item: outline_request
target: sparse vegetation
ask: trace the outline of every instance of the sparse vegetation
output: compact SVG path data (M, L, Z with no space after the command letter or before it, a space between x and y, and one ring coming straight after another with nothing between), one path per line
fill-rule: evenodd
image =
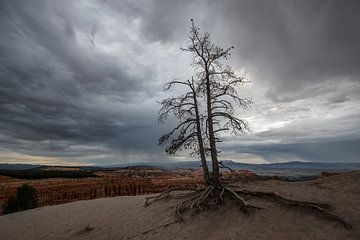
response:
M16 196L13 196L8 199L3 206L3 212L4 214L8 214L20 211L24 211L24 210L36 208L38 205L38 197L37 192L35 188L27 184L25 184L17 188Z

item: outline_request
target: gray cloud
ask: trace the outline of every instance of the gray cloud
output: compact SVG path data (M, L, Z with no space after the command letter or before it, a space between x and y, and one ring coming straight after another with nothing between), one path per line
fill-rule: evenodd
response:
M2 4L1 10L3 19L1 29L4 34L0 41L1 56L0 115L1 132L6 143L2 146L36 155L43 155L72 156L84 154L92 154L94 152L72 151L71 146L78 144L106 145L100 152L112 153L111 146L116 149L116 145L130 149L144 148L144 144L139 144L137 139L123 137L129 136L141 129L153 128L153 123L147 124L139 118L144 114L155 122L156 109L147 110L149 106L136 107L137 103L154 94L150 83L145 81L144 76L155 80L153 71L140 65L137 73L129 72L128 64L137 64L129 62L119 54L106 54L90 46L78 36L82 32L86 33L87 29L75 19L76 12L71 12L72 6L63 7L54 3L36 3L9 1ZM153 139L147 147L155 145ZM154 104L150 104L150 108L154 108ZM20 144L19 140L26 141ZM136 110L143 113L138 114Z
M157 139L171 123L165 126L158 126L156 121L158 106L155 102L163 97L160 86L174 77L190 77L189 58L178 49L186 44L190 18L194 18L202 29L211 33L214 41L225 47L234 44L236 48L230 63L237 69L244 69L249 73L253 83L243 89L244 95L252 97L256 103L251 110L239 113L253 125L253 135L237 138L226 136L222 147L224 156L231 152L253 154L268 161L279 161L290 154L302 160L325 161L359 161L355 145L360 137L357 130L360 116L360 73L358 65L360 61L359 4L355 1L227 1L105 1L91 1L64 3L56 1L40 1L32 2L19 0L0 2L0 142L2 152L15 152L31 156L42 156L56 158L65 162L82 162L104 164L126 161L136 161L169 160L156 145ZM7 160L0 151L0 162ZM333 152L326 151L330 146Z
M293 93L294 98L298 98L300 93L318 82L323 82L326 90L326 82L331 79L347 78L352 81L359 81L360 73L358 66L360 59L360 53L358 43L360 39L360 34L357 30L360 25L360 18L358 12L360 8L360 4L356 1L275 1L235 1L213 2L210 15L220 15L221 21L217 18L209 18L209 25L214 25L226 36L235 42L241 61L249 68L257 72L260 78L270 82L267 96L276 101L287 101L289 92Z
M258 155L271 162L280 160L285 160L289 161L294 160L305 159L311 161L341 162L357 162L360 154L358 146L360 142L360 139L350 139L348 140L341 140L306 142L302 142L281 144L256 144L244 146L236 146L233 148L225 148L239 154L243 154L245 153Z

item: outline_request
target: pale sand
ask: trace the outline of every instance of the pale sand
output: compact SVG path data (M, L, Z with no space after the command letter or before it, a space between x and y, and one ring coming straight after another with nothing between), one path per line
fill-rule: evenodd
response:
M0 217L0 240L9 240L74 239L183 239L277 239L313 239L335 240L350 239L360 239L360 171L358 171L322 179L298 183L294 183L275 181L261 181L238 185L253 190L275 191L286 197L300 200L325 202L334 207L333 211L353 225L353 230L347 230L341 224L322 218L319 214L306 210L300 210L282 206L269 200L249 199L250 202L266 209L257 210L248 215L244 215L233 202L227 202L225 206L215 211L202 212L200 215L186 216L184 223L175 223L174 208L178 200L167 200L155 203L143 208L145 196L125 197L119 197L75 202L66 204L39 208Z

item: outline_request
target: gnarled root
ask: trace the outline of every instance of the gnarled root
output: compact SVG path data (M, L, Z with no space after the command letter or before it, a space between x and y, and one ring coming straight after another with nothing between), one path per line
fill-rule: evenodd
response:
M324 217L330 220L332 220L341 223L344 227L348 229L352 229L352 225L344 220L334 213L330 211L330 207L328 204L322 203L317 203L305 201L301 201L285 198L274 192L248 191L250 190L232 190L236 193L240 195L249 195L257 197L267 198L280 203L287 206L294 207L299 207L303 209L306 209L315 211L319 213Z
M286 206L297 207L314 211L320 214L327 219L341 223L346 229L352 229L352 225L334 213L330 211L330 207L328 204L294 200L283 197L274 192L267 192L244 190L235 190L227 186L223 186L215 187L210 185L203 188L188 188L184 187L180 188L172 188L159 194L158 196L146 197L145 207L150 204L150 200L154 201L158 201L169 197L171 192L180 191L188 191L184 194L175 196L185 197L186 199L178 203L176 207L176 213L180 220L183 220L183 213L187 210L197 209L197 210L201 211L205 208L216 208L223 204L225 198L235 199L239 204L241 210L245 213L249 213L249 210L254 209L260 209L262 208L249 204L242 196L251 196L270 199Z
M224 199L228 197L235 199L240 205L241 209L244 213L248 213L250 209L259 209L259 207L252 206L248 203L239 195L234 191L229 188L223 187L205 186L207 187L199 189L187 188L173 188L161 193L157 196L147 197L146 199L145 206L150 204L149 200L157 201L163 199L168 198L171 192L184 190L191 191L185 195L186 199L177 204L176 209L176 213L179 218L183 219L182 214L187 210L196 209L201 211L205 208L216 208L224 203Z
M176 188L171 188L163 192L162 192L157 196L146 197L146 200L144 205L145 207L149 205L151 203L150 200L154 201L158 201L169 197L171 192L180 191L198 191L198 189L197 188L183 187L178 187Z

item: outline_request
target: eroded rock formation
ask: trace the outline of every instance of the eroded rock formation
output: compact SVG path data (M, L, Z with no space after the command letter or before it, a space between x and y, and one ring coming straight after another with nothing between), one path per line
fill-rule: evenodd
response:
M52 179L30 180L15 179L13 178L0 176L0 206L11 196L15 195L17 187L26 183L31 185L37 189L39 200L39 205L42 206L58 204L80 200L84 200L107 197L138 195L156 193L161 192L171 187L193 187L201 185L203 182L202 172L198 170L180 170L172 171L154 170L132 169L126 170L109 171L102 171L96 172L97 178L69 179ZM246 170L236 171L237 175L226 173L222 173L222 178L226 180L242 177L251 178L256 175Z

